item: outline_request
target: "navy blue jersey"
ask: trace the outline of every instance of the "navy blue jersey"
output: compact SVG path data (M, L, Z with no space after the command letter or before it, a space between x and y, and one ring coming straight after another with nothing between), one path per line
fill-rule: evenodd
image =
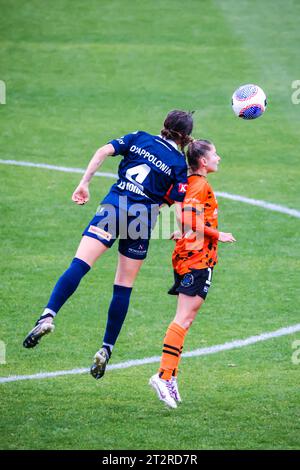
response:
M183 201L185 195L187 184L187 167L184 155L166 140L156 135L151 135L145 132L138 131L110 141L115 150L114 156L121 155L124 157L120 163L118 171L119 180L112 187L109 194L104 198L103 203L117 204L117 196L127 196L129 203L142 203L147 205L163 203L165 195L171 186L173 186L169 194L169 198L175 201Z

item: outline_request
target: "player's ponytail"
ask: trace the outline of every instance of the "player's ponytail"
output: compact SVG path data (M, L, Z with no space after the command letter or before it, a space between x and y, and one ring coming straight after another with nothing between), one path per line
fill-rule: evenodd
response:
M191 140L193 141L189 143L187 153L187 158L189 167L192 172L196 172L198 170L199 164L199 159L204 156L205 156L206 152L210 151L212 149L213 143L207 140Z
M174 110L169 112L164 122L164 126L161 132L162 137L173 140L179 143L182 151L183 151L185 146L190 143L192 139L190 135L193 129L193 112L187 112L178 110Z

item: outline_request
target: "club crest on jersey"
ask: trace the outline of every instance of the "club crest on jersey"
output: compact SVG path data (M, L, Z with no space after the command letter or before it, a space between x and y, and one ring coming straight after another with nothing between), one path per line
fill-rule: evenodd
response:
M193 274L189 273L186 273L181 281L181 286L184 287L190 287L194 282L194 278Z
M187 184L179 183L179 187L178 189L179 193L186 193L187 189Z

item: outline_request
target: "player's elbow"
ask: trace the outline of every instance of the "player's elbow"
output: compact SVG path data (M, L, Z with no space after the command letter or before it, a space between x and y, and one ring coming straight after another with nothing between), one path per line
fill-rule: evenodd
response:
M101 157L104 158L108 156L114 155L115 154L115 150L112 144L107 144L99 148L98 149L96 153Z

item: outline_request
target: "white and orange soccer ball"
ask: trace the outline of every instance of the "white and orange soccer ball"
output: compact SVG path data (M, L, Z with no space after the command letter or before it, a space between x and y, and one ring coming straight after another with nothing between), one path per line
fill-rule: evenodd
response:
M267 104L267 100L266 96L264 92L259 86L252 84L248 84L241 86L233 93L232 98L232 108L236 116L246 120L255 119L261 116L265 111Z

